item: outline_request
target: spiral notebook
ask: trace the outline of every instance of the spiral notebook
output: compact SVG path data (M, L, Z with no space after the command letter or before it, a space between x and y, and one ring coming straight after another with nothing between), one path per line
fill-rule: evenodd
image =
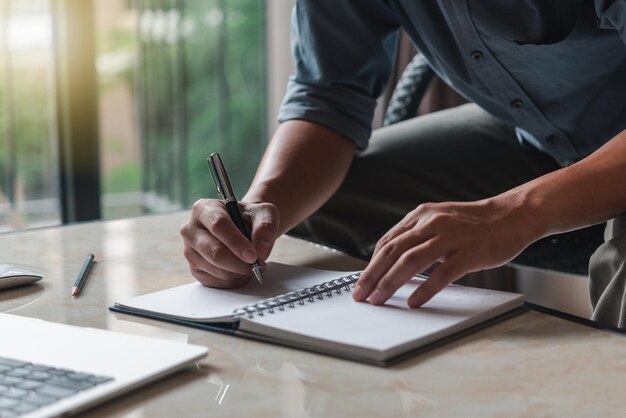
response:
M450 285L419 309L409 309L405 301L423 279L415 278L401 288L382 306L354 302L350 294L360 273L319 270L269 262L262 285L253 279L245 287L229 290L207 288L197 283L193 283L116 302L111 310L222 332L368 363L383 365L414 351L513 311L522 306L524 297L519 294L454 285Z

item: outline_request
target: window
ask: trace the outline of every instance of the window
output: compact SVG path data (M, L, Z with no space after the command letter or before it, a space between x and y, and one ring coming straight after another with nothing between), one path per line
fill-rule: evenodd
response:
M59 223L61 218L58 192L57 137L55 116L52 47L52 29L50 2L45 0L13 1L1 0L0 5L0 231L31 226L39 226Z
M199 197L215 195L206 164L206 155L219 151L229 168L236 191L241 195L251 180L267 136L267 118L265 46L265 2L256 0L91 0L0 0L0 230L60 223L71 212L72 198L81 205L88 195L80 191L80 174L73 183L66 178L80 164L81 150L67 153L64 140L92 143L96 161L88 175L96 180L97 193L87 203L99 208L101 217L107 219L187 208ZM79 28L92 27L92 52L87 36L80 56L63 44L60 25L77 25L78 8L93 22ZM83 72L91 71L95 86L81 85L75 75L63 77L63 58L68 62L89 59L93 61ZM90 118L76 115L90 106L94 108L93 135L68 135L72 124L89 124ZM90 101L88 96L68 111L61 104L73 94L89 89L98 91Z

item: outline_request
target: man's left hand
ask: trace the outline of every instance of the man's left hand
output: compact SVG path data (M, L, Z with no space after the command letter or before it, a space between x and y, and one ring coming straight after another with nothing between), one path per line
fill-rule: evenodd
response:
M375 305L383 304L404 284L416 274L424 271L439 261L431 275L408 299L408 305L412 308L420 307L445 287L467 273L501 266L515 257L528 245L540 237L539 228L532 228L537 222L524 213L521 202L516 202L515 195L508 194L490 199L466 203L447 202L421 204L382 237L377 244L371 261L359 279L353 293L353 298L358 301L366 301Z

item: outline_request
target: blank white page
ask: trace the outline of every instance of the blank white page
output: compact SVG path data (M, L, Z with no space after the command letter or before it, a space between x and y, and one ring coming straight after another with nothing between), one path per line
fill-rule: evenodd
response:
M417 284L412 282L404 286L382 307L353 301L350 292L337 295L301 305L297 304L282 311L275 309L273 314L267 312L262 316L256 315L251 319L242 319L240 329L299 345L310 345L316 350L381 359L392 357L410 349L427 344L508 311L523 303L523 295L454 285L449 286L420 308L413 310L407 306L407 298L417 288Z

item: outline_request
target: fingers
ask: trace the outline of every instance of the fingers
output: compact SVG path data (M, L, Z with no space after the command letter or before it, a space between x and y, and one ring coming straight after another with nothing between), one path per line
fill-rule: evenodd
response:
M393 239L414 227L416 222L413 220L412 216L413 212L411 212L402 219L399 223L395 225L386 233L379 239L376 245L374 250L373 255L374 256L385 246L390 243Z
M520 216L519 208L508 201L487 200L472 202L447 202L423 204L409 214L380 240L370 263L361 276L353 293L353 298L358 301L368 300L371 304L382 304L416 273L423 271L437 261L441 261L428 280L409 297L408 304L413 308L421 306L446 286L468 272L499 266L510 260L524 248L536 235L527 232L527 215Z
M192 209L192 221L198 224L205 229L235 255L244 262L249 264L255 262L257 258L256 249L248 239L236 227L225 208L222 201L203 199L196 202ZM196 246L195 249L208 260L207 255L203 249Z
M425 270L439 260L444 260L454 253L454 247L449 245L457 240L442 239L441 235L445 225L449 218L445 211L434 204L423 204L410 213L379 240L371 261L359 279L353 293L353 298L358 301L367 301L372 304L377 305L383 304L402 286L416 274Z
M429 203L424 203L419 205L416 209L410 212L397 224L392 227L376 244L373 255L375 255L379 250L397 237L412 229L416 228L421 220L426 217L425 214L432 210L433 204Z
M412 235L407 232L392 240L383 244L373 256L371 261L361 275L353 293L353 298L358 301L364 301L373 291L377 283L394 264L396 264L406 251L426 240L427 236L423 234Z
M244 217L252 223L252 244L232 222L223 201L203 199L194 204L190 220L182 226L180 232L184 241L184 254L188 262L192 275L201 283L206 286L222 288L230 288L244 285L248 280L251 273L250 264L258 260L263 268L272 248L278 232L278 211L273 204L240 204Z
M428 301L441 290L464 275L467 270L466 264L460 255L453 255L443 263L437 266L429 278L416 289L408 299L408 305L412 308L418 308Z
M218 278L227 279L237 276L246 276L250 274L250 268L248 264L237 257L224 245L218 240L206 231L198 230L191 239L185 242L184 254L188 261L191 267L203 270Z
M417 273L424 271L442 257L443 248L433 239L424 240L411 236L407 233L394 241L399 241L403 238L404 243L400 244L395 248L409 248L405 251L397 250L401 253L382 257L388 253L384 246L379 253L379 257L371 262L361 276L353 294L353 298L358 301L368 300L371 304L378 305L385 303L399 288L407 282ZM417 240L418 244L412 243L413 239Z

